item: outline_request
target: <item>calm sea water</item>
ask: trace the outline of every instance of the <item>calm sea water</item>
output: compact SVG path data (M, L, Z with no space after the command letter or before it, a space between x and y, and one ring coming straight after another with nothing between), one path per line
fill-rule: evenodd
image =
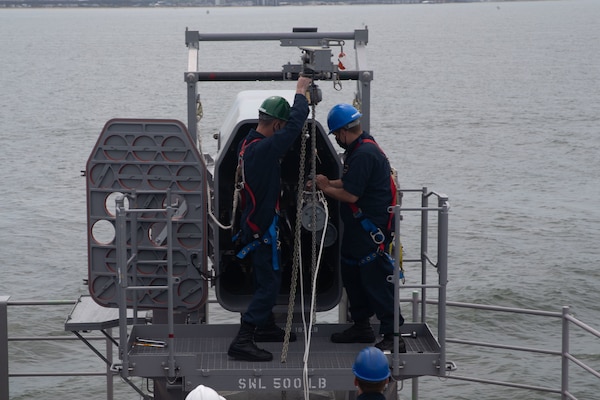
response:
M449 300L559 311L562 305L570 305L575 315L594 326L600 311L599 285L600 199L600 30L597 23L600 5L596 0L552 1L419 5L326 6L265 8L157 9L44 9L0 10L0 162L1 168L0 215L0 295L10 295L13 300L71 299L88 292L81 282L87 275L85 182L80 173L105 122L113 117L150 117L186 120L183 73L187 65L184 28L206 32L282 32L297 26L317 26L322 31L346 31L369 26L369 67L375 70L372 131L399 171L403 188L427 188L448 194L451 202L450 277ZM536 346L542 338L558 345L560 326L532 319L451 311L447 336ZM532 362L524 356L507 357L489 349L476 352L450 344L448 357L459 365L458 375L484 375L519 382L522 374L536 377L536 383L558 387L560 365L556 359ZM10 345L11 372L98 369L99 363L87 348L54 347L38 342L32 346ZM103 384L99 378L31 379L11 378L11 399L63 399L102 398ZM210 69L275 70L288 61L297 62L298 55L292 49L288 59L276 59L269 50L273 43L250 49L243 43L230 48L220 44L203 46L201 65ZM516 390L423 378L420 386L422 399L537 399L560 398ZM25 308L10 311L11 335L60 334L68 308L56 310ZM204 151L213 152L216 145L211 138L238 89L228 83L201 89L205 112L202 129ZM572 366L571 387L580 399L596 399L600 384ZM335 93L323 84L325 99L316 112L323 124L330 105L352 99L353 86ZM600 347L583 339L572 342L572 350L598 365ZM136 398L124 385L118 389L118 399ZM418 251L407 237L409 257ZM269 84L245 85L263 89Z

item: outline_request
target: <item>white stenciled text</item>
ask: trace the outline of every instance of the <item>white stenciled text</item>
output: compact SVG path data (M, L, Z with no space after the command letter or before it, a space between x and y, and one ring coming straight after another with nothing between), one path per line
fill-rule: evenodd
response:
M271 378L255 377L248 378L238 378L238 388L241 390L260 390L275 389L279 390L294 389L302 389L303 385L302 378L298 377L275 377ZM308 385L310 389L318 389L322 390L327 388L327 380L323 376L318 378L309 378Z

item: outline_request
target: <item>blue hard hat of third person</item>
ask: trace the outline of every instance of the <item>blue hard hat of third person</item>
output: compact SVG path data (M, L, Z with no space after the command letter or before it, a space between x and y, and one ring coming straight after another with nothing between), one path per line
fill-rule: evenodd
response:
M370 382L381 382L390 377L390 370L388 360L384 353L379 349L375 347L367 347L359 352L352 367L353 372L356 377L362 380Z
M327 121L329 129L329 134L331 134L339 129L348 125L354 121L358 120L362 115L355 107L349 104L342 103L334 106L330 111L328 115Z

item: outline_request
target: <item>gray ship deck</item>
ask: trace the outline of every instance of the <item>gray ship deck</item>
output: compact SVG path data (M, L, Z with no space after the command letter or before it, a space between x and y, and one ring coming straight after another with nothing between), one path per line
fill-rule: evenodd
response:
M184 379L185 390L190 390L200 384L222 391L251 390L302 390L305 346L301 324L294 324L293 329L298 335L298 341L290 343L286 362L281 363L282 343L259 343L259 345L275 354L272 362L250 362L233 360L227 356L227 349L238 328L237 324L197 324L192 325L175 325L174 337L169 344L168 325L137 325L132 327L128 345L128 375L149 378L168 378L168 368L171 351L176 369L176 377ZM313 390L335 391L340 390L354 390L351 367L357 353L368 344L335 344L328 341L331 333L345 329L349 324L318 324L313 327L307 366L308 386ZM408 352L399 356L399 373L395 379L403 379L426 375L438 375L440 347L426 324L406 323L402 328L403 333L416 333L415 337L404 337ZM118 310L100 307L87 297L77 304L65 324L65 330L76 332L80 331L101 330L118 325ZM134 345L140 338L166 342L164 347L154 347ZM393 361L390 355L391 366Z

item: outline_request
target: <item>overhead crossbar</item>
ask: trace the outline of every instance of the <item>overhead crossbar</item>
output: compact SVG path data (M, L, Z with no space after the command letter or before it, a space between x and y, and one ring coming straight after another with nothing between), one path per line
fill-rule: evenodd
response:
M201 33L197 31L186 31L185 37L186 45L194 42L207 41L273 41L280 40L282 46L297 46L297 43L290 41L295 39L310 40L315 40L315 45L321 44L321 41L329 39L336 40L351 40L363 42L365 45L368 41L368 32L366 28L362 30L356 30L352 32L304 32L264 33ZM305 40L303 45L309 45Z
M281 71L264 71L260 72L186 72L186 79L188 82L199 81L217 82L222 81L283 81L297 78L297 73L295 77L291 76L287 76L287 74ZM359 80L359 79L363 71L340 71L336 73L338 80ZM371 78L372 80L372 72L369 71Z

